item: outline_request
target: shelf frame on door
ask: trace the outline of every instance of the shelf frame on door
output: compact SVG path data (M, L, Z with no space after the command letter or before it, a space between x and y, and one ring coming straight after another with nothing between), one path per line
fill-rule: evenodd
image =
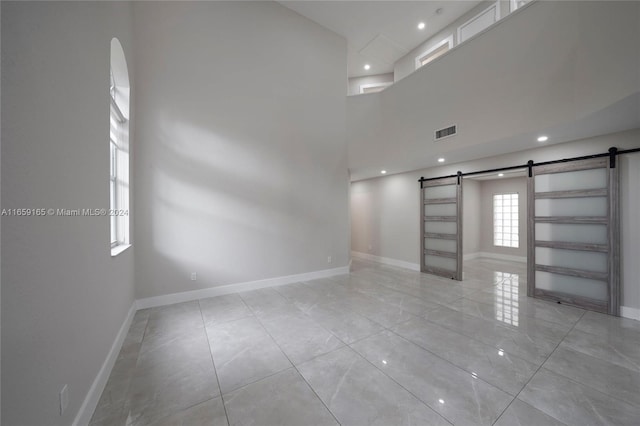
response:
M619 171L616 165L615 151L611 156L540 165L529 163L527 229L528 235L528 253L527 290L528 296L557 302L618 316L620 308L619 192ZM606 182L599 188L584 188L548 191L536 191L536 176L562 173L569 175L574 172L580 172L598 169L604 170ZM588 270L584 268L565 267L538 263L536 252L537 247L555 250L561 250L571 253L582 252L606 254L606 270ZM565 199L606 199L606 213L598 216L546 215L536 210L536 200L562 200ZM559 239L542 240L536 236L536 224L581 225L606 226L606 241L567 241ZM579 294L547 288L540 288L541 284L536 282L537 272L574 278L591 281L581 281L585 286L599 282L607 285L603 297L589 297Z
M421 271L427 273L462 281L462 188L462 177L460 173L454 177L449 177L421 182L421 194L420 229L421 241L420 245ZM455 232L435 232L427 230L428 223L450 224L455 223ZM455 242L455 251L437 249L429 246L428 241ZM429 214L433 206L453 205L454 214L443 215L439 214ZM430 264L426 260L426 255L433 259L440 259L451 264L450 260L454 260L455 268L445 268ZM435 187L450 187L448 196L439 196L429 197L428 193Z

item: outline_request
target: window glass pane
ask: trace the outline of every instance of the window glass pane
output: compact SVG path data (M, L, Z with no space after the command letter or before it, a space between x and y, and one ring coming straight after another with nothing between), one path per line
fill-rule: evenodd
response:
M429 222L425 221L425 232L435 233L456 234L457 230L457 226L456 222Z
M607 300L607 283L599 281L584 278L562 275L540 271L535 272L536 287L545 290L584 297L600 301Z
M117 242L116 229L116 218L115 216L111 216L110 218L111 238L111 243L113 243Z
M109 205L110 209L127 211L129 207L129 145L128 125L127 116L129 111L128 96L129 91L127 77L128 73L123 56L118 62L119 68L110 70L110 84L109 88L110 96L109 137ZM109 216L110 240L112 247L119 244L129 243L129 232L128 228L129 218L125 216ZM112 50L112 59L116 56L121 56L118 50ZM115 38L112 42L112 49L117 41ZM115 75L119 76L116 82ZM116 63L112 62L112 66Z
M426 204L425 207L425 215L430 216L456 216L457 212L457 208L456 204Z
M608 201L606 197L591 197L587 198L574 198L552 199L539 199L535 200L535 216L606 216L608 211Z
M110 176L113 178L117 177L116 176L116 160L117 150L114 144L112 142L110 145Z
M431 52L420 58L420 62L421 66L423 66L444 54L445 53L449 50L449 44L447 43L437 48Z
M426 199L443 198L451 198L456 197L457 193L457 185L440 185L442 186L424 187L424 196Z
M536 264L542 265L562 267L573 269L579 269L588 271L601 272L607 273L608 267L608 253L567 250L542 247L535 247L536 260Z
M456 271L457 267L457 262L455 259L442 257L438 256L425 255L425 264L428 266L447 270L452 271Z
M511 193L509 194L498 194L494 195L494 246L514 247L517 248L519 245L518 232L518 193Z
M546 174L535 176L535 188L536 192L595 189L607 187L607 182L608 170L603 168L592 169L568 172Z
M116 198L115 181L111 179L110 184L110 209L116 209L117 207L116 202Z
M498 15L496 5L490 7L476 17L459 27L458 31L459 43L462 43L485 29L494 23L498 20Z
M608 242L607 226L595 224L566 224L544 223L535 223L535 232L536 240L568 242L584 243L607 244Z
M371 93L376 93L381 91L385 89L388 85L382 85L373 87L368 87L362 88L361 94Z
M456 253L457 249L456 248L457 244L456 240L449 240L439 239L425 238L425 248L431 250L435 250Z
M110 217L111 239L112 244L117 241L117 230L116 215L111 215ZM116 209L116 198L115 181L111 179L110 184L110 209Z

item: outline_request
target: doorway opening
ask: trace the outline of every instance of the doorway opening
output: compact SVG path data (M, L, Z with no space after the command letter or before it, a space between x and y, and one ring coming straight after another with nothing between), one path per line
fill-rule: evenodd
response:
M619 169L616 165L617 155L640 151L636 149L619 151L613 146L607 153L538 163L530 161L525 165L432 178L421 178L421 271L458 280L487 279L481 266L473 263L475 257L507 262L511 266L524 261L526 272L526 295L618 316L620 312ZM490 269L496 284L510 282L510 292L524 293L522 273ZM472 208L463 208L465 198ZM464 270L465 257L470 262Z

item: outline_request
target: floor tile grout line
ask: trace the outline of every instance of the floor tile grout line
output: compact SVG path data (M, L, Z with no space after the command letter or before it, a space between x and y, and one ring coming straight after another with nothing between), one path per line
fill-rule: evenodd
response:
M211 340L210 340L206 324L205 325L204 316L199 298L198 300L198 306L200 313L206 338L212 364L216 378L217 385L220 392L220 396L223 407L227 421L227 425L232 425L231 424L227 410L226 404L224 400L224 397L220 383L214 358L211 347Z
M378 367L365 357L359 353L356 349L349 347L350 351L351 350L358 356L372 366L386 377L395 383L411 395L418 401L439 416L452 425L454 425L453 420L450 420L442 414L437 411L433 407L397 381L383 370Z
M386 329L372 335L346 345L359 356L395 383L405 390L423 404L448 422L454 424L448 418L438 412L430 405L424 401L389 375L365 357L363 356L355 349L351 346L358 342L365 339L382 334L386 331L390 332L402 339L428 352L438 358L446 362L452 366L464 372L468 372L468 370L454 364L448 360L413 342L396 333L393 329L382 326ZM503 392L514 399L506 406L508 407L515 398L512 394L495 385L494 385L479 378L477 379L492 387ZM414 318L394 324L394 327L407 322L413 321ZM480 343L486 346L490 346L482 342L478 341ZM436 324L436 323L429 321L425 318L421 319ZM502 412L496 419L497 420L501 416ZM457 300L462 298L462 297L455 299ZM455 332L463 336L463 334ZM415 315L420 318L420 316Z
M457 365L448 359L417 343L401 335L393 330L388 330L397 336L402 339L414 345L451 365L452 366L464 372L471 374L475 372L469 370L461 366ZM491 386L505 393L511 397L515 396L508 391L504 389L499 386L489 382L482 378L478 377L474 380L479 380L490 386ZM512 354L509 354L510 357L514 357L520 360L525 361L533 365L536 365L531 362L519 357ZM484 345L490 347L490 346L478 341ZM461 335L465 337L467 336Z
M147 336L147 332L151 315L151 312L148 313L145 323L145 328L143 332L143 336L140 342L140 346L137 352L136 356L136 360L134 370L137 369L140 355L142 351L143 342ZM124 414L124 411L127 406L129 402L129 397L133 383L134 377L130 380L126 390L125 397L123 400L122 414ZM131 324L129 330L131 330ZM122 346L121 349L122 352Z
M275 291L288 302L292 305L291 306L302 314L316 325L324 330L330 334L338 340L344 345L346 345L346 343L332 332L332 331L328 329L310 316L304 311L294 304L296 303L291 301L291 300L279 292L275 289L282 286L273 287L274 291ZM263 327L272 338L276 344L275 339L268 332L257 314L256 315L254 311L254 316L256 317ZM253 313L253 311L249 306L249 308Z
M339 340L346 346L348 346L360 341L379 334L385 331L392 331L390 328L371 318L353 309L350 309L349 313L356 315L365 319L383 328L382 329L366 336L361 337L351 342L347 342L342 339L336 335L330 330L323 326L316 320L305 312L298 308L300 310L308 317L313 321L330 333ZM413 314L394 305L391 305L387 303L387 305L397 308L409 313L414 316L418 318L423 318L418 315ZM409 318L411 319L405 321L401 321L393 324L394 327L398 324L409 321L414 320L414 318ZM285 295L279 292L277 292L285 298L290 301L290 299ZM318 357L325 354L320 354L310 359L310 360ZM439 305L429 310L436 309L443 305ZM318 303L316 304L322 306L324 303ZM324 305L330 304L332 302L328 302ZM333 308L327 307L328 310Z
M640 407L640 403L634 403L605 392L590 385L582 382L574 378L546 367L545 366L546 363L561 345L566 337L566 335L541 366L540 370L543 368L549 372L562 377L574 383L588 388L594 391L626 404L636 407ZM604 362L610 365L624 369L640 375L640 371L627 368L618 364L611 363L604 359L596 357L587 353L585 353L568 345L568 349L602 362ZM585 311L585 316L588 311ZM573 331L573 327L572 329L569 331ZM577 329L579 331L583 330Z
M354 351L375 368L386 376L391 380L396 383L416 398L426 406L439 415L447 421L450 421L438 412L428 404L419 398L406 388L399 383L373 363L364 357L356 350L350 346L357 342L354 342L348 345L350 349ZM438 358L443 360L462 371L467 371L467 370L458 366L434 353L427 349L411 341L396 333L394 330L387 328L387 332L388 331L394 334L404 340L430 353ZM503 392L512 398L512 399L496 419L494 423L497 422L504 413L522 391L526 385L526 383L518 393L516 396L514 396L508 392L505 391L499 387L478 378L478 380L482 380L486 384L495 388ZM541 363L536 372L534 372L529 380L529 382L541 367L542 365ZM404 321L397 324L393 327L403 323L413 321L411 320ZM436 323L425 318L422 318L426 321L439 325ZM462 336L468 337L463 334L456 331L452 330L453 331ZM473 339L486 346L490 346L478 340ZM459 300L464 298L464 296L459 297L454 300ZM482 291L482 288L477 291L473 292L474 294L478 292ZM524 360L534 365L536 364L530 362L530 361ZM417 296L409 294L413 297L417 297ZM451 330L451 329L443 326L442 327ZM384 332L382 331L376 334L380 334ZM496 283L494 285L496 286L500 283ZM560 341L561 341L565 338L563 337ZM520 359L522 358L515 356Z
M130 332L133 325L133 321L132 321L119 352L115 362L111 370L101 394L98 400L98 404L99 404L105 391L106 391L110 380L117 362L119 359L124 347L124 343L126 340L126 338ZM122 401L122 405L119 409L120 414L124 416L124 411L128 404L129 395L133 381L133 377L131 377L124 393L124 397ZM139 343L140 346L137 351L135 359L135 363L133 368L134 372L137 367L138 360L141 351L142 345L148 324L149 315L147 317L145 323L145 329L143 332L143 336ZM91 425L93 417L99 407L96 405L89 421L89 425Z
M509 325L505 323L500 322L496 320L485 318L474 315L461 311L456 310L450 307L442 305L443 307L452 311L453 311L461 316L465 315L474 319L479 320L487 321L498 327L500 329L507 330L521 335L524 333L521 331L525 327L520 327L514 328ZM566 334L573 329L573 324L566 332L559 328L555 327L549 327L563 333L562 340ZM446 328L453 330L452 328L438 323L429 319L425 318L426 320L434 323ZM545 336L544 339L549 340ZM464 333L460 333L458 330L458 333L462 334ZM468 336L472 338L474 336Z
M317 325L322 328L333 336L341 342L343 346L337 348L321 354L315 355L313 357L306 360L302 363L306 363L319 357L330 353L356 342L378 334L388 329L388 328L363 315L356 312L351 310L351 312L364 318L382 327L383 329L364 337L358 339L350 343L345 342L345 341L336 335L330 330L323 326L316 320L296 306L294 307L299 310L313 322ZM261 324L261 325L284 354L284 350L281 349L279 345L266 329L266 328L258 318L256 314L256 317ZM278 292L280 294L286 299L290 302L290 299ZM289 361L294 365L293 362Z
M242 305L246 308L249 313L247 316L240 317L228 320L225 320L217 322L212 321L208 322L204 321L205 325L215 326L243 319L256 316L253 313L248 307L240 295L241 292L238 293L232 293L228 294L209 297L197 299L199 303L203 300L217 298L227 296L236 296L241 301ZM202 311L202 307L200 304L201 310L202 315L204 319L204 315Z
M471 316L480 319L490 321L495 321L496 325L498 325L503 328L506 328L510 330L517 331L523 327L519 326L514 326L505 322L499 321L495 319L485 317L471 313L461 310L456 309L453 307L447 305L443 305L447 308L453 310L462 314ZM524 318L525 321L539 321L541 326L555 329L559 331L564 332L564 327L562 327L562 324L538 318L526 316ZM488 304L484 304L487 306L492 306ZM482 303L481 301L476 303ZM535 323L532 325L536 325Z
M526 388L532 380L538 373L564 340L569 333L573 330L578 323L584 316L586 312L585 310L580 317L572 326L563 336L553 350L549 354L544 361L540 365L518 393L513 399L509 405L507 406L496 420L496 423L506 411ZM532 405L536 409L563 423L565 423L560 420L545 411L539 408Z
M567 335L572 331L575 326L585 314L586 311L582 313L582 314L578 320L574 322L574 323L571 328L567 331L559 341L555 348L539 366L522 388L512 399L511 401L500 414L496 419L494 423L498 421L502 416L506 410L510 407L520 394L526 387L528 384L532 379L540 370L544 364L555 351L559 345L563 342ZM443 325L441 325L432 321L431 321L426 318L422 318L425 320L434 324L436 324L446 329L451 330L459 334L477 341L483 344L483 345L487 345L485 343L478 340L470 336L466 336L466 335ZM459 300L465 297L463 296L459 297L461 298L457 298L454 300ZM477 293L483 290L480 290L473 293L473 294ZM394 330L389 330L395 334L398 334L393 331ZM507 392L504 393L506 393L510 396L513 396ZM424 349L431 353L431 351L429 351L425 348L422 349ZM418 345L417 346L422 348L422 346ZM463 312L457 311L455 311L461 313ZM494 284L497 286L498 283ZM505 327L503 328L510 329L506 327ZM374 367L376 367L377 368L378 367L374 365ZM437 356L439 355L433 354ZM463 371L467 371L465 370L463 369ZM503 389L497 388L501 390ZM482 302L477 302L480 303Z
M435 302L429 299L426 299L420 296L417 296L414 294L409 293L405 291L399 290L394 290L396 291L403 294L422 300L429 303L437 303L442 305L444 303L442 302ZM465 297L463 294L462 296L458 296L452 297L450 301L445 302L447 303L451 303L459 300ZM484 291L483 289L477 289L470 293L471 294L476 294L476 293ZM385 287L392 289L394 288L386 286Z
M186 407L179 409L178 411L172 412L158 419L157 420L156 422L169 418L177 414L184 412L201 404L214 400L220 396L216 396L200 401Z
M335 415L329 408L311 385L301 373L286 353L267 329L262 322L262 321L255 313L251 307L248 308L255 314L257 320L269 336L287 359L298 374L311 390L318 400L319 400L334 419L338 425L342 424L340 422ZM340 349L344 348L344 345L335 349L324 354L318 355L319 356L328 354ZM312 361L308 360L304 362ZM317 357L311 358L313 359Z
M544 323L548 323L556 326L559 325L563 325L559 322L557 322L546 320L532 316L525 316L526 318L544 322ZM459 299L455 300L465 299L482 305L489 306L494 306L493 304L479 301L472 299L468 298L464 296ZM567 305L563 305L561 306L570 307L576 309L582 310L580 317L575 322L582 318L582 314L586 311L581 308L576 307ZM553 304L552 302L544 301L547 303ZM454 308L447 306L448 308L456 310ZM486 319L487 318L477 316L480 318ZM467 312L459 311L458 312L466 313ZM536 300L540 299L530 298ZM467 315L473 315L472 313Z
M451 362L428 349L396 333L392 328L396 328L399 325L416 319L414 318L392 324L388 327L381 324L365 315L350 308L349 313L362 317L380 326L383 329L367 336L362 337L349 343L347 343L342 339L329 330L299 307L293 304L293 307L311 320L315 324L328 332L344 345L325 353L317 355L310 359L304 361L301 365L317 358L334 352L343 349L345 346L349 348L392 380L428 407L431 407L399 383L392 378L370 361L353 349L352 346L363 340L376 336L387 331L417 346L463 371L467 370ZM571 332L575 329L577 324L583 319L588 312L584 311L580 316L564 334L557 345L553 349L532 375L527 382L496 419L496 423L504 414L531 381L543 368L565 378L570 381L589 388L599 393L603 394L627 404L634 405L634 404L613 396L559 373L556 373L552 370L548 370L545 366L546 363L557 350ZM358 293L367 296L367 293L360 291L367 288L367 283L370 283L372 292L377 289L384 291L390 291L428 302L437 306L429 310L429 312L442 306L455 310L448 306L439 302L434 302L415 295L398 290L393 287L393 283L387 281L385 274L380 274L379 281L375 276L367 277L357 276L358 280L362 280L366 285L362 287L354 287ZM256 382L280 373L290 368L294 368L324 405L328 409L326 405L311 386L302 375L295 364L289 358L272 336L266 329L262 321L248 305L242 297L238 296L244 305L252 314L235 320L239 320L254 317L289 361L291 366L285 369L262 378L226 393L228 394ZM202 299L198 299L198 304L201 320L204 326L207 343L210 343L207 326L213 326L233 321L234 320L225 321L214 324L207 324L204 320L204 314L202 304L200 303ZM209 349L217 381L221 399L228 423L229 419L223 396L212 351L211 345ZM485 346L493 347L489 345L479 340L466 336L458 331L429 320L421 315L411 314L414 316L448 330L477 341ZM148 338L150 319L156 311L151 311L146 319L140 345L142 347L143 342ZM373 296L370 297L375 301L397 309L404 310L403 306L386 302ZM452 300L464 300L467 296L488 290L480 288L475 290L467 295L463 295ZM216 398L217 397L213 397L194 404L179 411L187 410L195 406ZM277 290L284 286L274 287L274 289L278 294L288 301L292 300ZM402 279L399 283L413 283L408 276ZM350 288L342 282L333 281L338 285ZM485 381L486 380L479 379L498 389L502 390L501 388ZM135 363L137 365L140 354L140 349L137 354ZM327 410L332 414L333 418L337 420L331 410ZM513 330L509 327L501 326L505 329ZM130 392L131 384L130 382L127 394ZM458 313L465 314L465 312L456 310ZM475 301L478 303L488 305L487 303ZM478 318L491 321L490 319L479 317ZM536 407L532 407L537 410L543 411ZM125 396L125 408L127 398ZM372 274L377 272L373 269ZM301 283L302 284L311 284L313 283ZM510 397L511 394L505 391ZM527 318L536 318L532 317L527 316ZM174 414L170 414L164 417L166 417ZM494 283L493 286L499 285ZM445 417L437 413L443 418ZM514 357L519 357L513 354ZM351 273L345 275L350 275Z
M381 333L385 330L387 330L395 334L404 339L404 337L399 335L391 328L379 323L373 319L354 310L353 312L381 326L384 330L362 338L357 340L350 343L345 342L337 336L333 335L337 338L343 343L348 346L356 343L364 339L377 335ZM430 322L439 326L453 331L463 336L469 337L483 345L490 346L485 343L470 336L466 336L466 335L456 330L452 330L451 328L445 327L439 324L429 320L423 316L411 314L426 321ZM431 353L439 358L443 359L450 364L464 371L468 371L456 365L447 360L428 350L428 349L416 344L419 347ZM437 306L429 310L431 311L437 309L444 306L449 309L454 310L457 312L464 313L451 308L441 304L434 302L429 303L435 303ZM534 365L537 363L532 362L521 357L517 355L510 353L510 356L514 357L532 364ZM494 385L483 380L486 383L506 393L511 396L511 393L506 391L498 386ZM401 307L394 305L388 303L378 299L375 299L389 306L399 309L403 310ZM410 320L404 321L399 322L392 325L394 328L400 324L414 320L412 317ZM276 292L289 301L292 301L288 297L276 290ZM516 330L512 330L511 328L503 326L500 324L496 324L505 329L517 332ZM303 311L301 310L304 314L308 316L312 321L317 322ZM358 277L364 280L373 280L373 278L366 278ZM456 301L464 298L464 296L455 299ZM500 283L495 283L494 286L498 285ZM482 289L477 291L473 293L480 291L484 291ZM488 320L485 318L481 318L479 319ZM332 334L330 330L326 330ZM320 325L322 328L322 324L317 324ZM584 311L581 316L584 315ZM341 282L337 284L342 284ZM409 295L415 297L417 296ZM320 356L323 354L314 357ZM406 339L405 340L410 341ZM469 315L471 314L466 314ZM563 338L564 340L564 335Z
M436 322L430 321L422 315L417 315L407 311L396 305L391 304L378 299L375 299L380 302L392 307L402 310L409 313L414 316L425 320L438 325ZM366 315L362 314L355 310L351 310L355 313L379 325L385 329L394 332L391 328L384 325L378 322ZM428 302L437 305L427 311L432 311L439 308L444 307L453 310L453 309L443 304L437 302L427 301ZM413 318L405 321L401 321L392 325L392 327L396 327L399 324L410 321L415 319ZM465 297L461 296L451 300L453 301L457 301ZM371 280L374 278L367 278L359 277L360 279L367 280ZM405 293L402 293L412 297L417 297L417 296ZM356 341L347 344L345 341L346 346L355 343ZM510 355L515 356L520 359L525 359L512 354ZM452 330L459 334L463 335L465 334L460 333L455 330ZM473 339L485 345L485 343L475 339ZM345 284L333 281L340 285L344 285ZM290 299L278 292L280 294L288 300ZM358 341L363 339L372 336L368 336L361 339L358 339ZM387 287L381 284L381 286L392 289L389 287ZM481 289L474 292L484 291ZM535 364L530 361L524 360L533 364ZM503 328L511 330L507 327L503 327ZM444 327L450 330L450 328ZM380 333L374 333L375 335ZM497 282L494 286L498 284ZM459 311L455 310L457 312L461 312ZM484 317L480 319L485 319ZM420 298L418 299L425 300ZM445 326L440 326L443 327Z
M349 346L349 345L361 340L372 336L380 333L385 330L389 330L387 327L372 319L367 316L360 313L352 309L351 308L350 313L357 315L378 325L384 329L367 336L357 339L350 343L346 342L330 330L322 325L316 320L301 309L296 306L295 307L299 310L312 321L323 329L331 334L337 339L345 346ZM304 362L309 361L325 354L319 354L310 359ZM288 297L278 292L280 295L289 301L292 301ZM322 305L321 303L317 303L317 305ZM295 302L291 302L291 303L295 305ZM334 352L332 351L326 353Z
M593 391L606 396L619 402L638 408L640 408L640 403L633 403L623 399L605 392L590 385L581 382L576 379L550 369L542 365L540 369L543 369L555 375L560 376L575 384L585 387ZM637 371L629 370L633 372ZM601 360L605 362L607 361Z
M389 284L378 284L381 286L389 289L396 292L416 298L417 298L424 301L432 303L436 303L429 300L422 298L424 297L417 296L414 294L412 294L397 288L398 287L391 287L392 283L387 283ZM474 294L478 292L483 291L482 289L478 289L472 292L472 294ZM464 297L462 296L461 296L451 300L459 300L457 299ZM401 285L404 285L404 283L400 282ZM417 287L416 290L420 290ZM360 277L360 278L365 279L365 278Z
M491 345L480 340L476 338L446 325L440 324L436 322L426 318L421 318L424 320L447 330L454 332L474 341L478 342L486 346L489 346L499 350L503 349L495 345ZM519 355L517 355L510 351L504 351L509 353L509 355L528 362L534 365L538 363L526 359ZM509 330L511 329L506 329Z
M352 290L360 295L371 298L375 301L396 309L398 309L411 315L417 317L421 318L423 314L415 314L405 309L403 306L390 303L368 295L357 290ZM409 294L400 292L398 292L404 295L410 296L414 298L417 298L425 302L436 305L434 307L426 309L426 311L430 311L446 306L438 302L434 302L425 300L414 295ZM379 325L388 330L388 327L372 318L360 312L355 309L351 309L352 313L362 317ZM341 282L336 284L344 286Z

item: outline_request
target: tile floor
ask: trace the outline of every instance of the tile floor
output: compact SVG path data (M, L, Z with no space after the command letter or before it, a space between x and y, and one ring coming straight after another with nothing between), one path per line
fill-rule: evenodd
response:
M466 261L465 280L461 283L403 269L355 260L350 274L329 278L138 311L91 422L95 425L462 425L640 425L640 322L602 315L526 297L526 272L523 264L483 260Z

